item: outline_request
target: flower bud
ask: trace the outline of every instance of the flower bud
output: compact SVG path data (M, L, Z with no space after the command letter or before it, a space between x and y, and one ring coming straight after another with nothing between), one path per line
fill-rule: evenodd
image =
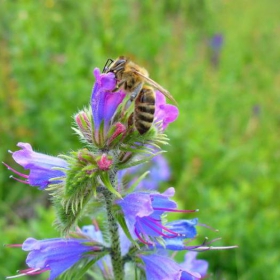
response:
M97 164L100 170L105 171L109 170L111 167L113 160L108 158L107 154L102 154L101 158L98 161L97 159Z
M84 111L79 111L74 117L76 123L78 127L80 136L89 142L92 143L92 128L90 115L86 114L88 113Z
M116 122L113 133L109 139L108 140L108 145L111 145L114 140L120 135L125 133L126 131L126 126L119 122L117 124Z

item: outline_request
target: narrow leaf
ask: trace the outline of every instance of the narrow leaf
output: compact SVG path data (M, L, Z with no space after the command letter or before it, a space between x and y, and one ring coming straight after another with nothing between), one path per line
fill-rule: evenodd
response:
M109 173L107 172L100 172L100 177L102 181L108 190L114 194L118 197L122 199L122 197L116 190L112 185L109 177Z

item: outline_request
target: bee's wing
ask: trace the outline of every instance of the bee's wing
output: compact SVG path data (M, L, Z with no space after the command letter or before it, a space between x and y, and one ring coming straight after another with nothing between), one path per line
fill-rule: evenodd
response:
M160 91L167 98L173 102L177 105L177 103L173 96L165 89L160 85L153 80L146 76L136 70L132 70L140 76L144 78L148 84L149 84Z

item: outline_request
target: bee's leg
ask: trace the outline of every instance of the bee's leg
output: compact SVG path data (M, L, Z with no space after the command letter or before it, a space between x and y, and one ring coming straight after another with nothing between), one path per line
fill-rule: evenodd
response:
M102 73L106 73L108 70L111 64L114 62L113 59L111 59L109 58L104 66Z
M130 99L132 101L134 100L141 90L143 86L143 83L139 83L133 90L131 94Z

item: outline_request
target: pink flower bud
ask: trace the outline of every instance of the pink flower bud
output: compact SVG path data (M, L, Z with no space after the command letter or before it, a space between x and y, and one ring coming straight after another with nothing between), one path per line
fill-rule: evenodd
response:
M109 170L112 164L113 160L109 159L107 155L108 154L102 154L101 158L98 161L97 159L97 164L100 170L106 171Z
M77 124L79 129L81 133L87 141L92 142L92 138L91 140L92 134L92 128L90 119L86 112L82 111L80 111L80 112L76 114L74 118L76 123Z
M110 138L109 137L108 144L111 144L114 139L121 134L125 134L124 133L126 130L126 126L119 122L115 124L115 130Z

